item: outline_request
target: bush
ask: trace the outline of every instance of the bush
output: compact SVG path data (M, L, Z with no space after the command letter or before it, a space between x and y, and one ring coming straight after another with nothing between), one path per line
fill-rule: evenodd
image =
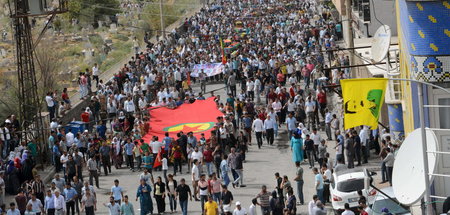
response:
M129 37L126 36L121 34L114 34L112 37L115 39L122 41L126 41L125 42L129 40Z

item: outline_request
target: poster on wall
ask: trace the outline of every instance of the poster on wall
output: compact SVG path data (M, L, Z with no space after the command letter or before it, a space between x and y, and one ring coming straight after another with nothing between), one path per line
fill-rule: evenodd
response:
M221 63L209 63L207 64L198 64L194 65L194 66L191 73L190 74L191 77L199 77L199 73L203 70L207 77L209 77L217 75L223 73L224 69L224 65Z

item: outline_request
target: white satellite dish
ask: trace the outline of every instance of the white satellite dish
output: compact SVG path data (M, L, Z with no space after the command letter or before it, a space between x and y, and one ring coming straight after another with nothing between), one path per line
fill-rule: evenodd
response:
M391 31L390 27L386 25L381 25L378 29L373 37L372 42L371 53L373 61L378 62L382 61L386 56L389 50L391 35Z
M400 203L407 205L412 205L421 199L425 192L426 187L425 184L424 171L422 143L422 137L420 129L416 129L406 137L396 156L393 171L393 182L392 180L394 194ZM427 128L426 131L427 151L437 151L438 145L437 139L433 131ZM437 165L437 155L433 153L428 153L428 159L429 173L434 173ZM434 177L430 174L430 183L432 183Z

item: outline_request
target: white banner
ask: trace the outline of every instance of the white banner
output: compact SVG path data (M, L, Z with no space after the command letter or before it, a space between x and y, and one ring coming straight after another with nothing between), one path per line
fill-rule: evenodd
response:
M221 63L210 63L208 64L198 64L194 65L194 66L191 73L190 74L191 77L199 77L199 73L203 70L207 77L214 76L224 72L224 65Z

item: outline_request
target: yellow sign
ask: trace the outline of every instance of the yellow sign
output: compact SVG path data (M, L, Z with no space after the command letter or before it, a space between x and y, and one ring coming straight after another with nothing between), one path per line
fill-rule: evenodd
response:
M344 105L344 128L348 129L362 125L370 126L372 130L378 128L378 120L381 107L383 103L385 91L386 91L387 79L383 78L369 78L367 79L344 79L340 81L342 90Z

